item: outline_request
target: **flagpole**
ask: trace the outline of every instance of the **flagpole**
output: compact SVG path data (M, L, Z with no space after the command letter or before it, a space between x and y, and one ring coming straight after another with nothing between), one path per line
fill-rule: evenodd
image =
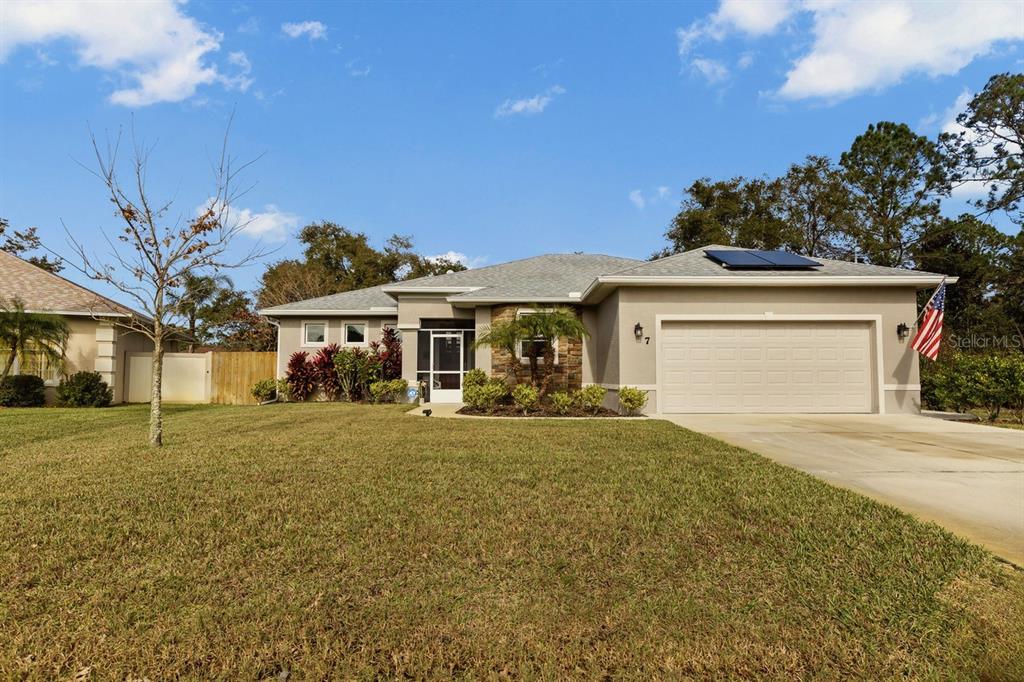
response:
M943 286L947 278L944 276L940 284L935 290L932 295L928 300L920 313L914 323L913 328L917 328L917 326L928 309L928 307L938 292Z

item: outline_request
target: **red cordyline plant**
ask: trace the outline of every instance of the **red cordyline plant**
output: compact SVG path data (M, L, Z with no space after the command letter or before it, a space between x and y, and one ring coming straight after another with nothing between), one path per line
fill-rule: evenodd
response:
M311 362L315 378L324 396L329 400L334 401L339 399L342 391L337 370L335 366L335 355L340 351L340 346L334 342L321 348L313 358Z
M402 344L397 331L390 327L385 327L382 331L382 338L380 343L373 348L380 361L382 380L387 381L401 378L402 368Z
M313 394L317 387L316 372L312 364L308 359L308 354L303 351L297 351L290 356L287 368L286 377L289 388L291 399L299 402L307 400Z

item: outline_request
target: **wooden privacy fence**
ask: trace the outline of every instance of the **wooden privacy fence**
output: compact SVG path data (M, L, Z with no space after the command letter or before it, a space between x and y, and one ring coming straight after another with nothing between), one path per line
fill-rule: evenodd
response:
M213 351L204 353L165 353L163 372L163 397L166 402L230 404L256 404L250 392L253 384L260 380L275 377L276 365L276 352L229 352ZM132 352L126 356L127 371L125 398L126 402L150 402L152 354Z
M262 379L275 378L276 368L276 352L212 352L211 373L211 402L217 404L252 404L256 402L250 392L253 384Z

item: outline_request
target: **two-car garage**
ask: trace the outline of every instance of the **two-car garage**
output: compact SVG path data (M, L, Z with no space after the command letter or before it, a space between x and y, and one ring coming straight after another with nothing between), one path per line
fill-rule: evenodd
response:
M876 373L872 339L874 326L870 320L761 320L664 320L660 322L659 385L660 411L668 413L865 413L874 411L877 388L873 379Z

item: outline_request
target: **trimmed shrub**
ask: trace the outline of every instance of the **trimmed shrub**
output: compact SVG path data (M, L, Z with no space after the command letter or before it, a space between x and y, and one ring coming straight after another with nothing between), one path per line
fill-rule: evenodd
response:
M619 404L623 412L628 415L633 415L639 413L647 403L647 392L636 387L622 386L618 392L618 398Z
M508 396L508 388L504 381L497 379L490 379L481 385L468 385L464 383L463 394L463 401L468 407L480 409L492 409L504 401Z
M355 348L347 347L340 350L335 354L334 359L338 377L341 395L346 399L353 402L370 397L369 386L373 383L380 381L382 377L382 363L380 357L361 348Z
M45 386L42 378L32 375L8 375L0 384L0 406L9 407L37 407L45 404Z
M335 355L340 351L340 346L335 343L330 343L319 350L313 357L311 361L316 380L324 398L333 401L340 399L342 392L338 373L335 363Z
M404 379L394 379L392 380L380 381L370 384L369 389L370 394L374 402L379 403L390 403L399 402L403 398L408 386L408 381Z
M80 407L104 407L109 406L113 399L113 391L102 379L101 375L97 372L82 371L72 375L67 379L61 381L56 391L56 401L59 406Z
M276 390L279 401L291 401L290 388L287 379L281 378L276 381Z
M593 384L577 390L574 394L574 400L577 406L586 411L596 414L602 407L607 390L599 385Z
M575 402L572 395L563 391L550 394L549 399L553 410L559 414L567 414L573 407Z
M522 409L525 415L531 409L536 408L539 403L539 390L528 384L518 384L512 391L512 397L515 404Z
M488 381L488 377L485 371L481 369L472 369L465 373L463 380L463 389L485 385Z
M307 400L316 390L316 373L308 358L308 354L304 351L297 351L289 358L286 374L290 398L299 402Z
M268 378L256 382L251 389L251 395L260 403L270 400L277 394L278 386L278 382L273 379Z

